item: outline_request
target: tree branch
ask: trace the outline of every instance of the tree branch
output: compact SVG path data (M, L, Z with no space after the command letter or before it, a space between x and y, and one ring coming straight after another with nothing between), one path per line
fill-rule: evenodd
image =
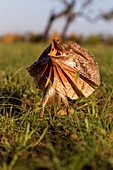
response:
M109 20L113 19L113 9L107 13L105 13L101 15L103 19L108 20Z
M53 21L63 16L71 17L72 13L73 10L72 10L74 6L75 2L75 0L72 0L71 3L68 3L67 0L62 0L62 2L66 5L66 9L65 9L57 14L52 14L49 19L46 29L45 28L44 39L46 40L48 36L49 31L52 25Z
M82 11L84 10L86 10L84 9L92 3L92 0L86 0L81 6L81 7L79 11L83 12Z
M62 35L62 38L65 38L66 33L68 28L73 20L74 20L76 15L73 13L69 16L68 17L66 21L66 23L64 27L61 35Z
M77 12L76 15L77 17L81 17L88 21L88 22L93 23L97 22L98 20L102 19L101 15L97 15L97 16L93 18L89 16L90 15L83 13L85 12Z
M66 24L65 24L62 32L62 36L64 37L68 28L69 28L69 26L73 20L77 17L81 17L88 21L88 22L93 23L94 23L101 19L108 20L109 20L113 19L113 10L110 11L110 12L98 15L93 18L91 16L84 12L87 7L94 1L92 0L85 0L81 1L84 3L82 3L78 12L74 11L74 7L77 1L78 2L80 1L78 0L79 1L75 0L69 0L71 1L65 0L58 0L63 3L65 7L65 9L56 14L54 13L50 16L46 29L45 28L44 39L46 40L48 36L48 34L52 25L54 21L55 20L61 17L65 16L66 20Z

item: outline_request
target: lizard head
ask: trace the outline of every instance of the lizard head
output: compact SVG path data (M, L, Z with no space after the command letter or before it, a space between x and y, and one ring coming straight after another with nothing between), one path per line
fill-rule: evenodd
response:
M53 39L53 40L51 44L51 49L48 55L51 56L65 56L66 46L58 39Z

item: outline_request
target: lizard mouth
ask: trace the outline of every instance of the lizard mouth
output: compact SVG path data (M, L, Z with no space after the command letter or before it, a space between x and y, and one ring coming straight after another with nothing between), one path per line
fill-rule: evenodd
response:
M51 49L48 55L51 57L54 56L65 56L65 55L64 51L63 51L61 46L62 46L62 44L60 45L59 40L57 40L57 41L53 39L51 46Z

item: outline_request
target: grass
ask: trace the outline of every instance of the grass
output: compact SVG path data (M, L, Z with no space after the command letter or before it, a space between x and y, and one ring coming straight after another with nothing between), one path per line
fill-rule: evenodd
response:
M73 105L69 115L57 115L58 107L56 104L53 109L47 107L43 119L40 119L41 108L39 108L38 104L40 100L40 96L38 91L35 87L33 80L28 74L25 68L35 61L45 47L45 44L40 44L20 43L10 44L0 43L0 120L0 170L100 170L113 169L113 67L113 50L112 46L98 45L85 47L96 56L96 61L98 62L102 79L101 86L87 99L83 98L76 101Z

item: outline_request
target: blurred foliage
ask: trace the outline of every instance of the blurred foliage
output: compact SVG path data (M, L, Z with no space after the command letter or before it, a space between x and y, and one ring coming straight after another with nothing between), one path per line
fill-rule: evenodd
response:
M86 40L86 43L89 44L95 44L102 43L103 39L104 38L100 35L93 35L89 36Z
M49 36L48 40L49 38L49 41L52 41L52 39L58 39L62 40L62 38L59 32L55 31Z
M82 36L84 35L78 35L74 33L71 34L64 38L63 39L61 35L58 31L54 31L48 38L47 41L50 42L53 40L51 39L60 39L66 41L74 41L80 44L86 43L87 44L97 44L101 43L110 45L111 44L112 46L113 42L113 36L111 35L106 36L99 34L101 35L90 35L87 37ZM45 41L43 35L44 34L38 34L34 32L30 32L22 35L20 34L7 33L0 37L0 41L3 42L7 43L16 42L32 42L34 43L39 42L43 42Z
M3 42L9 42L10 44L10 42L23 41L24 39L22 35L10 33L7 33L3 35L1 39Z

